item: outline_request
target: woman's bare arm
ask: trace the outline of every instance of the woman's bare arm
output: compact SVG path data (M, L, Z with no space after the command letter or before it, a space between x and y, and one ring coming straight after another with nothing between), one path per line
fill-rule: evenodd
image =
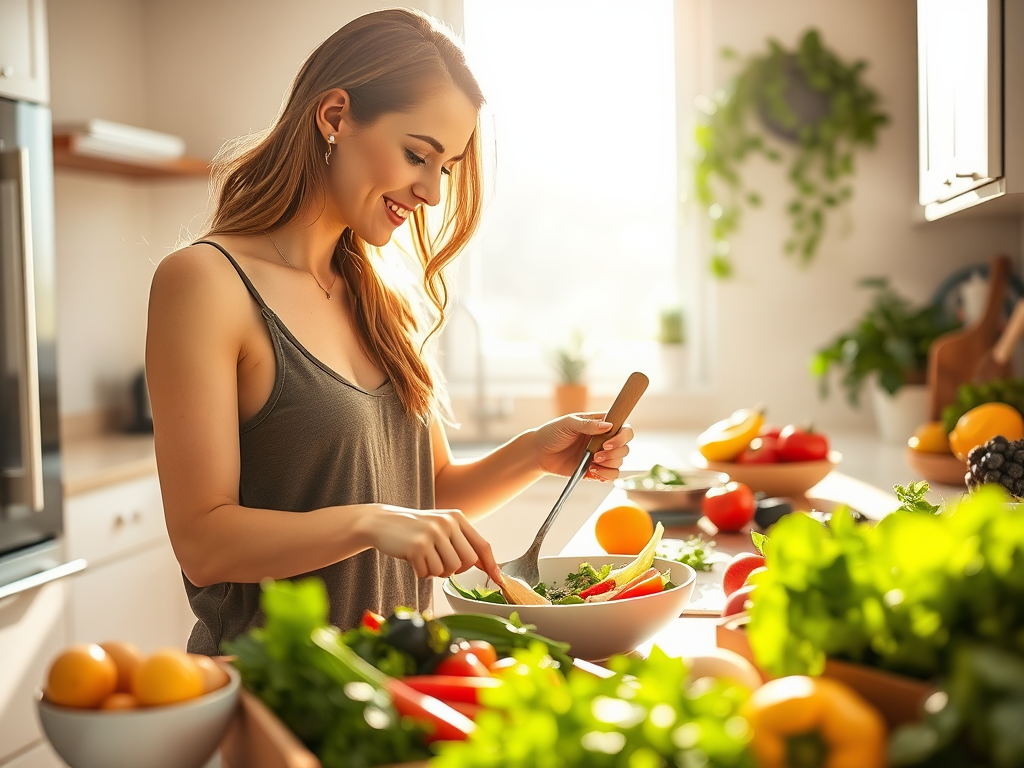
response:
M410 561L419 575L449 575L479 562L490 572L495 567L489 546L457 510L415 511L381 505L357 505L319 509L300 514L239 506L238 492L240 464L236 368L243 359L246 325L258 311L231 265L194 246L167 257L158 268L151 288L146 355L147 375L154 417L156 453L168 532L183 573L198 587L223 581L250 583L266 578L288 577L329 565L371 547Z

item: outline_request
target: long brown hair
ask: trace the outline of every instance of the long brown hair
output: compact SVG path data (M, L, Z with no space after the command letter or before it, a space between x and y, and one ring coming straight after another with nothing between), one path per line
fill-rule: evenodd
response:
M324 94L338 87L348 92L354 122L365 127L385 113L413 108L430 96L430 86L445 81L460 89L478 110L485 101L457 38L434 18L413 9L391 8L362 15L335 32L310 55L297 75L281 114L268 130L227 143L213 163L213 183L217 204L208 235L227 234L263 235L274 231L293 219L307 204L326 201L325 145L316 125L316 110ZM482 164L478 123L463 159L452 167L439 232L428 233L426 210L421 206L409 218L414 249L423 271L423 291L435 311L435 321L427 334L414 304L397 286L389 285L370 261L380 253L348 228L341 236L332 259L354 297L356 321L365 353L385 370L408 413L426 420L438 405L441 377L424 346L443 325L449 294L443 270L465 246L479 224L482 206Z

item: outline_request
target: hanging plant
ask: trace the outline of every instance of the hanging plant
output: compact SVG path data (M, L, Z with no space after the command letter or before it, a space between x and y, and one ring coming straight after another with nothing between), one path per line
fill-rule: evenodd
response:
M788 154L792 155L787 175L795 190L786 207L792 228L783 250L805 266L813 260L825 229L827 214L841 207L852 195L851 179L854 173L854 153L858 148L875 146L878 129L888 122L888 116L878 109L879 95L864 83L861 76L867 64L861 60L848 65L823 46L817 30L806 31L795 51L789 51L772 38L767 52L750 57L726 88L721 90L714 101L705 99L699 105L705 115L695 131L699 152L695 173L695 195L710 217L713 246L710 271L719 278L732 277L733 267L729 252L729 238L740 227L743 205L761 206L762 197L744 186L739 168L750 155L759 155L777 164ZM724 58L739 59L735 51L723 50Z

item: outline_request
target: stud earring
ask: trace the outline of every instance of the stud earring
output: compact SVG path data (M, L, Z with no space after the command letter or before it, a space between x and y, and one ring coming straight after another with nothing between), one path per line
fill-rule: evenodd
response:
M335 138L334 134L330 134L327 139L328 145L328 149L325 155L325 161L329 166L329 159L331 154L333 150L333 146L335 143Z

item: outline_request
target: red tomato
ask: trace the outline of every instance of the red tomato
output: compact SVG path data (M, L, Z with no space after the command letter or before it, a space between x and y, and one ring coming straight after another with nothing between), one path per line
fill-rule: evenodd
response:
M741 588L732 593L727 599L722 612L723 617L733 615L749 609L749 605L752 594L757 587L753 585L749 585Z
M489 666L489 671L494 674L499 674L503 671L513 667L519 662L512 656L506 656L498 660Z
M774 425L769 425L763 425L759 433L760 438L770 437L777 440L781 431L781 427Z
M777 439L770 436L762 436L752 440L750 446L739 454L734 461L739 464L763 464L778 463L780 460L777 448Z
M765 559L761 555L753 553L740 553L729 562L723 574L723 591L727 597L743 587L749 574L754 570L765 565Z
M747 485L732 481L724 485L707 490L702 507L703 514L721 531L726 532L739 530L753 519L756 503L753 493Z
M496 650L493 645L488 642L480 640L468 641L468 648L477 658L483 665L489 669L497 660L497 655Z
M827 437L823 434L803 429L794 425L787 425L780 433L777 446L779 457L783 462L808 461L820 461L828 458L829 450L829 443Z
M446 657L438 664L435 670L435 675L446 676L477 677L486 677L490 675L488 669L470 649L460 647L457 651Z

